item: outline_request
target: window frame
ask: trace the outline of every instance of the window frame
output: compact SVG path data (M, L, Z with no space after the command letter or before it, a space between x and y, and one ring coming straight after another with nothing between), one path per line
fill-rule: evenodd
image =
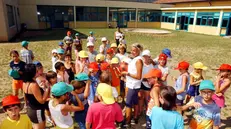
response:
M11 28L16 26L15 15L15 11L14 6L6 4L7 13L8 23L8 27ZM10 21L10 19L9 14L10 14L12 19L11 20L13 21ZM7 10L10 8L11 11ZM11 24L9 23L12 22Z

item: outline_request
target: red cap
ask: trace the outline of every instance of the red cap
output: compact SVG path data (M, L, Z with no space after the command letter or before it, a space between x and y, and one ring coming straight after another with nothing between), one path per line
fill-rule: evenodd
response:
M114 52L113 48L109 48L107 51L107 54L113 54Z
M217 69L215 70L227 70L231 71L231 65L227 64L223 64Z
M124 72L123 71L127 72L128 70L128 64L124 62L121 62L120 65L119 70L120 68L120 71Z
M157 69L153 68L155 69L151 69L148 73L145 74L143 78L150 78L154 77L161 78L162 77L162 73L161 70Z
M93 69L93 71L98 71L99 70L98 65L96 62L93 62L89 64L89 69Z
M104 71L108 70L110 65L109 63L105 62L100 64L100 69Z
M18 97L17 96L10 95L6 96L6 97L2 99L2 105L3 107L11 105L20 104L20 101Z
M163 59L163 60L167 60L167 55L166 55L162 53L161 55L160 53L158 60Z
M67 31L67 35L71 35L71 31Z
M187 62L183 61L179 63L177 68L175 68L175 70L184 69L184 70L188 69L190 64Z

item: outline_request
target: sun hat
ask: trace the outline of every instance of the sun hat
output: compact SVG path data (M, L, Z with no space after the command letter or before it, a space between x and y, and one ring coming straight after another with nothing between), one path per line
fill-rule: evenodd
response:
M167 55L166 55L162 53L161 53L158 58L158 60L163 59L163 60L167 60Z
M100 83L97 87L97 92L102 98L104 103L108 104L112 104L115 103L115 100L112 93L112 87L109 85L105 83Z
M21 45L23 46L21 47L24 47L28 45L30 43L27 41L22 41Z
M63 49L59 48L57 50L58 55L59 54L64 54L65 52Z
M118 46L118 48L125 48L126 50L126 45L122 43L121 42Z
M88 58L88 53L86 51L82 50L79 52L79 57L82 58Z
M94 46L94 43L90 42L88 42L87 45L87 47L92 46Z
M227 70L231 71L231 65L227 64L223 64L217 69L215 70Z
M79 36L79 33L76 33L75 36Z
M89 80L89 76L85 73L80 73L74 76L76 77L74 79L78 81L84 81Z
M153 68L155 69L151 69L148 73L145 74L143 78L150 78L154 77L161 78L162 77L162 73L161 70L157 69Z
M88 68L93 70L94 71L98 71L99 69L98 64L96 62L92 62L90 63Z
M57 49L53 49L52 51L52 55L54 53L57 53Z
M200 82L199 90L203 90L207 89L215 91L215 87L212 81L210 80L204 80Z
M119 59L117 57L113 57L111 61L111 64L118 64L119 63Z
M19 72L17 70L11 69L8 71L8 74L12 77L18 79L16 78L20 78Z
M67 93L68 92L70 92L74 90L73 86L68 84L64 82L59 82L55 84L54 84L51 89L51 91L52 95L57 96L61 96Z
M108 70L110 66L110 64L106 62L104 62L100 64L100 69L104 71Z
M169 58L172 58L171 54L171 50L167 48L166 48L162 50L162 53L166 54Z
M104 55L100 53L101 54L97 54L96 57L96 61L100 60L98 61L104 61L105 60L105 56Z
M204 63L200 62L197 62L193 64L193 66L196 70L197 69L207 70L207 67L202 64Z
M114 52L115 51L111 48L107 49L106 53L109 54L113 54Z
M149 50L145 50L142 52L142 56L151 56L151 54Z
M101 42L107 41L107 38L106 37L102 37Z
M36 61L34 61L33 64L37 67L42 67L44 66L40 63L42 62Z
M64 43L60 41L59 44L59 46L64 45Z
M175 68L175 70L184 69L184 70L188 69L190 64L188 62L184 61L183 61L179 63L177 68Z
M112 43L110 46L111 48L116 47L117 49L117 44L116 43Z
M91 34L94 34L94 32L92 31L88 32Z
M5 97L2 99L2 105L3 107L17 104L20 104L20 101L18 97L13 95L9 95Z

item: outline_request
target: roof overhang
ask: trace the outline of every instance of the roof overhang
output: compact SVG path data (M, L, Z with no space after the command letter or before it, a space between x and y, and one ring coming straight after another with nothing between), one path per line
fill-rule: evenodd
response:
M161 10L201 10L208 9L212 10L223 9L231 9L231 6L211 6L209 7L183 7L177 8L179 7L173 8L161 8Z
M212 0L158 0L153 3L158 4L171 4L182 3L195 2L203 2L207 1L209 2Z

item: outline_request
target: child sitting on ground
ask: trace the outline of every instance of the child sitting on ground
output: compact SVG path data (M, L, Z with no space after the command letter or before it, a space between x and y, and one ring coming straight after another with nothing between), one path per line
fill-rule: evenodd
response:
M20 52L20 54L22 61L23 61L27 64L32 64L34 59L34 55L32 51L28 49L28 46L29 42L25 41L24 42L23 40L21 44L23 48L22 49Z
M6 113L7 114L7 118L3 120L1 124L0 125L0 129L32 129L32 124L30 120L27 115L23 114L21 114L20 115L21 105L20 101L17 96L9 95L2 99L2 103L3 109Z

